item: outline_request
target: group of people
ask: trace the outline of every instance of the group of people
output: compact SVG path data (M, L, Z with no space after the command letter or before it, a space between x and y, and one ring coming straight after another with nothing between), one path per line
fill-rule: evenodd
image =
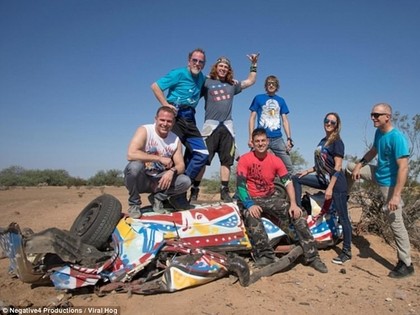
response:
M341 117L335 112L326 113L323 122L325 134L315 149L313 168L295 173L289 151L293 148L290 124L287 118L289 110L284 99L276 94L280 86L278 78L271 75L265 79L265 93L256 96L250 105L249 134L248 145L252 150L240 157L237 167L237 184L235 196L253 247L253 257L257 266L263 267L276 261L275 253L270 245L261 218L265 214L277 217L286 231L292 223L304 252L305 262L319 272L328 273L327 266L322 261L302 210L302 185L325 190L325 202L321 213L327 212L333 202L343 229L343 249L331 262L342 265L352 259L352 229L347 206L348 195L353 182L361 178L377 182L384 196L390 224L395 235L398 251L398 261L394 269L389 273L390 277L399 278L414 274L414 269L411 261L409 237L402 218L403 203L401 193L407 177L409 150L405 136L392 126L392 107L382 102L372 108L371 119L377 129L373 146L357 164L348 163L347 168L343 170L344 144L340 137ZM218 58L206 77L202 72L207 59L203 49L196 49L189 53L187 66L173 70L152 84L151 88L161 106L157 111L154 124L139 126L129 145L127 158L129 162L124 171L126 186L129 192L129 215L135 219L142 216L140 193L150 193L149 200L155 212L164 213L169 206L180 211L195 208L190 202L198 199L199 186L205 170L217 153L220 161L221 201L232 202L229 190L230 169L235 160L235 136L232 117L232 108L234 96L255 83L259 54L248 55L251 65L248 77L242 81L235 80L230 60L225 57ZM205 121L201 132L196 125L195 110L201 97L205 99ZM276 192L274 182L279 177L287 192L289 200L284 200ZM368 163L377 156L378 160L376 168ZM191 186L189 200L187 193Z

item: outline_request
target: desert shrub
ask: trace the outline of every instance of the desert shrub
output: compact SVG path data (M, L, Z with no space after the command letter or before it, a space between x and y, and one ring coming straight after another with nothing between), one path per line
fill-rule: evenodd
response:
M300 170L307 166L308 164L308 163L303 157L299 151L299 149L295 149L291 151L290 152L290 156L295 170Z
M76 179L71 177L67 171L63 170L54 170L50 169L40 170L27 170L22 167L18 166L11 166L11 167L4 169L0 171L0 186L65 186Z
M353 191L350 198L362 207L362 214L360 220L356 225L355 230L356 234L361 234L368 232L379 236L392 246L395 247L394 236L387 219L387 214L383 211L384 201L383 197L378 187L373 184L369 185L365 184L365 187L359 190ZM405 204L403 213L403 217L406 228L410 237L410 242L415 248L420 249L420 195L418 190L406 188L403 193L402 198Z
M215 175L210 179L203 179L201 183L201 187L202 187L205 189L206 193L211 194L219 193L220 189L220 180L218 174L216 177Z
M72 185L73 186L77 188L80 188L81 186L85 186L87 182L86 180L78 177L71 177L73 178L69 179L66 185L69 189Z
M121 170L118 170L114 169L112 170L104 171L102 170L98 172L92 177L87 180L87 184L91 186L119 186L117 187L124 185L124 180L123 175Z
M25 172L25 169L19 166L11 166L11 167L4 169L0 171L0 185L5 186L18 186L22 182L21 177L22 177L24 172Z

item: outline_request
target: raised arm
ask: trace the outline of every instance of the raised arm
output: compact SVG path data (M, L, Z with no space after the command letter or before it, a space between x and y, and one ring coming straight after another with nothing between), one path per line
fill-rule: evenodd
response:
M247 55L247 56L251 63L250 67L250 71L247 79L241 81L241 85L242 89L245 89L251 86L256 82L257 70L257 63L259 55L259 53L257 54L253 54Z

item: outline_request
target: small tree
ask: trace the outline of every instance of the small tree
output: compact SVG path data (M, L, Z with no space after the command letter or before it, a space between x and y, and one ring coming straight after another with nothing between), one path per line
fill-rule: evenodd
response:
M308 163L307 162L303 157L299 151L299 149L298 149L290 151L290 154L293 166L294 166L295 170L300 170L304 168Z
M0 171L0 185L3 186L16 186L21 185L22 181L21 178L25 172L25 168L18 166L11 166L11 167L4 169Z
M403 115L397 112L393 115L393 119L392 119L394 126L404 133L408 140L410 144L409 176L408 177L409 180L408 185L418 185L420 170L420 139L419 135L420 129L420 114L417 114L410 119L408 115Z

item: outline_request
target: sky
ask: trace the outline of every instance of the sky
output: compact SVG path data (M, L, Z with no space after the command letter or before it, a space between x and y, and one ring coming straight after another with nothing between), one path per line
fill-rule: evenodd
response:
M75 0L0 0L0 170L12 166L20 166L26 169L65 169L72 176L87 179L102 170L125 169L128 143L139 125L152 123L159 104L150 88L152 83L173 69L186 66L189 52L198 47L206 51L207 63L203 71L206 75L218 57L226 56L231 60L236 80L245 80L250 72L246 54L260 52L256 84L235 96L233 115L239 152L247 153L249 107L255 95L264 93L264 80L269 75L277 75L281 85L278 94L286 100L295 148L312 167L314 148L324 135L323 120L326 113L333 111L340 115L343 123L341 134L347 154L361 157L373 137L374 130L369 115L373 105L380 102L390 103L395 111L412 116L419 113L420 81L420 0L306 0L214 1L166 0L157 1ZM195 118L200 129L204 121L204 101L200 100ZM217 156L204 176L208 178L218 172L219 162Z

